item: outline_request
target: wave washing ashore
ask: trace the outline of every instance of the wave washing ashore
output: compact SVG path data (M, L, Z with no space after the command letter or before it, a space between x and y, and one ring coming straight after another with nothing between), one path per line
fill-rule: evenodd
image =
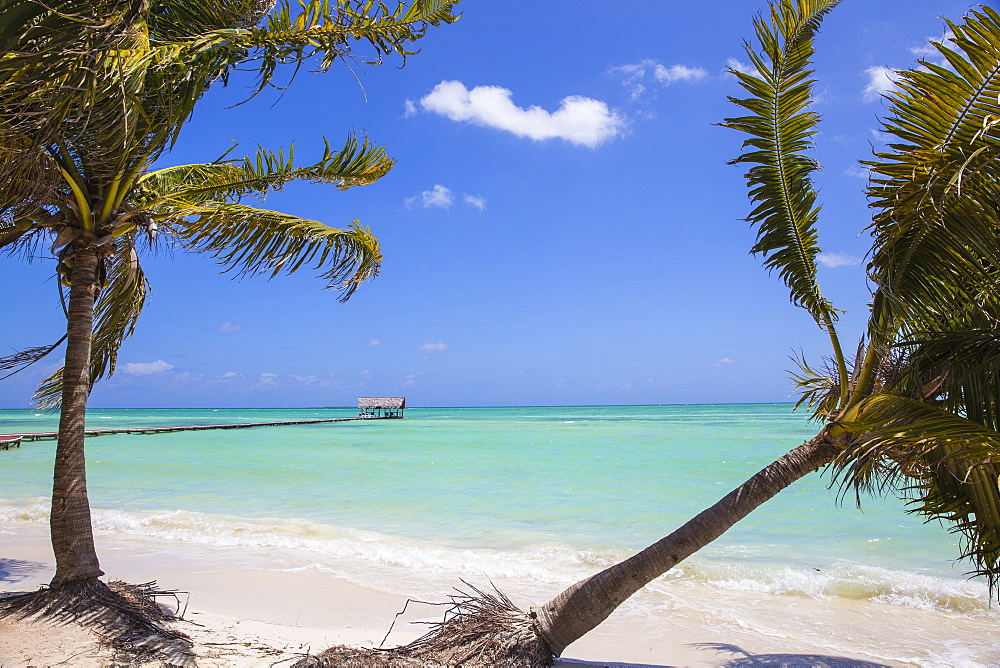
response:
M100 557L108 576L191 591L190 608L294 626L364 628L356 642L379 642L405 598L441 602L464 580L481 588L495 584L522 607L542 603L565 587L664 536L781 454L816 433L789 405L408 409L406 419L148 435L117 435L88 439L88 482ZM863 513L850 497L839 507L827 479L812 474L778 495L720 539L634 596L603 625L563 653L581 659L655 664L720 665L749 657L810 666L808 657L843 657L881 665L979 666L1000 665L999 612L991 606L984 583L965 580L955 537L905 514L898 499L863 499ZM51 555L44 550L54 443L41 441L0 453L0 590L29 589L51 577ZM349 409L90 410L89 428L143 427L291 420L352 415ZM53 431L56 416L8 409L0 412L0 432ZM421 631L413 626L395 629L388 642L409 640ZM441 615L437 608L415 606L423 619Z

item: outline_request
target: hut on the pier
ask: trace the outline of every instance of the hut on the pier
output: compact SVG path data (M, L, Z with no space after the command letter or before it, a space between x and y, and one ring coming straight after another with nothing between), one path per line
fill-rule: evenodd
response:
M404 418L403 413L405 409L405 397L358 397L359 416L370 418Z

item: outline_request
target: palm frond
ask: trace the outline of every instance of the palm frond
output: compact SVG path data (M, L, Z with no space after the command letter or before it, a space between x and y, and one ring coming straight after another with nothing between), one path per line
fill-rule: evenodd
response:
M329 286L341 290L341 301L346 301L362 283L377 276L382 258L377 238L356 221L346 230L332 228L319 222L282 213L231 203L219 202L212 205L174 208L163 224L164 232L176 236L184 248L212 256L228 271L233 271L240 277L264 274L273 277L283 273L290 274L305 266L311 266Z
M756 206L747 218L757 229L757 241L751 252L763 254L766 268L776 271L789 288L792 302L808 310L820 325L826 325L836 319L836 311L822 294L816 279L816 256L819 251L816 223L819 209L810 175L819 167L815 159L807 155L819 116L809 109L812 85L810 63L813 52L812 38L824 16L838 4L840 0L789 0L772 4L769 21L759 18L754 22L760 51L747 44L746 51L759 76L732 70L752 98L730 100L750 113L745 116L726 119L723 125L751 135L743 144L744 152L731 163L750 165L747 175L750 199Z
M795 405L793 411L797 409L804 404L813 410L811 418L829 417L834 414L838 406L840 397L840 385L835 368L822 371L814 370L801 353L791 358L799 370L790 374L799 398Z
M0 358L0 371L11 371L0 377L0 381L21 371L44 358L61 345L66 338L65 335L53 344L29 348L19 351L7 356Z
M101 291L95 307L95 320L91 359L91 384L95 383L103 377L114 373L118 352L125 339L131 337L149 291L149 286L130 236L126 235L113 241L115 251L106 261L105 268L107 285Z
M285 155L284 151L273 152L261 148L255 154L239 160L171 167L149 173L140 180L144 208L154 211L168 202L182 206L203 204L215 201L238 202L243 196L252 195L262 197L266 192L279 190L294 179L317 183L332 183L342 190L371 183L388 173L394 161L386 156L384 147L371 145L366 137L361 143L355 136L350 136L341 150L335 153L325 139L323 154L319 161L312 165L298 166L294 165L294 147Z
M91 347L90 380L91 386L104 377L114 374L118 352L124 340L132 335L138 318L145 304L149 286L134 249L134 242L130 235L115 240L111 253L104 259L102 272L105 284L99 295L95 305L93 337ZM60 406L62 391L62 369L60 368L36 387L34 402L41 408L54 408Z
M963 536L962 557L972 560L974 575L985 576L993 590L1000 584L1000 444L1000 432L923 402L892 395L872 395L859 404L856 417L842 425L849 433L858 434L833 464L834 478L845 488L880 493L892 491L909 500L909 511L945 522L951 531Z
M999 297L996 274L1000 261L1000 187L1000 126L1000 14L985 6L968 14L962 24L949 23L957 49L942 43L934 45L950 67L924 62L918 67L899 73L899 91L888 95L891 105L882 130L895 138L874 160L865 162L873 174L869 193L877 212L871 229L874 241L869 273L879 292L876 307L886 323L907 323L912 329L929 329L951 310Z

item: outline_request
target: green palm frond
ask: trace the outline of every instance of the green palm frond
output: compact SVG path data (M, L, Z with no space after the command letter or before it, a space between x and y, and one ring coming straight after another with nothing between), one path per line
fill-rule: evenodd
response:
M899 73L899 91L889 95L891 106L883 130L895 139L874 161L866 161L873 174L869 194L877 211L872 228L874 243L869 272L880 293L877 306L887 322L909 322L914 329L926 328L954 308L999 297L995 272L1000 263L1000 190L996 185L1000 180L1000 14L986 6L970 13L961 24L949 23L957 48L934 44L949 66L928 63Z
M0 376L0 381L19 372L44 358L60 346L65 341L66 337L65 335L53 344L29 348L22 350L0 358L0 371L10 371L4 375Z
M294 165L294 147L290 147L287 158L283 151L274 152L260 149L255 154L239 160L173 167L151 172L141 179L143 206L153 211L170 202L180 206L204 204L215 201L235 202L247 195L263 196L269 191L276 191L295 179L316 183L332 183L342 190L371 183L388 173L394 161L386 156L385 148L371 145L366 137L361 143L352 135L340 151L334 152L325 139L323 155L317 163L304 166Z
M346 230L332 228L317 221L234 203L219 202L211 205L176 208L163 223L164 232L176 236L184 248L213 256L228 272L233 271L240 277L265 274L271 277L292 273L304 266L311 266L330 287L341 290L341 301L346 301L362 283L378 275L382 258L377 238L356 221Z
M835 412L838 406L840 397L840 385L835 368L823 371L813 369L802 354L791 358L799 370L790 374L799 398L795 405L793 411L797 409L804 404L811 408L813 418L829 417Z
M838 4L838 0L791 0L772 4L769 22L760 17L755 22L759 51L748 44L745 50L760 76L731 70L752 97L730 100L751 114L726 120L723 125L751 135L744 143L744 151L732 164L750 164L746 177L755 207L747 219L757 227L757 242L751 252L763 254L766 268L776 271L790 290L792 302L808 310L819 323L824 326L836 319L836 311L822 294L816 280L816 256L819 251L816 228L818 209L811 174L819 166L812 157L807 156L819 117L808 109L811 99L812 72L809 68L813 50L812 39L823 17Z
M95 304L94 329L91 347L90 380L91 385L114 372L120 347L133 332L149 291L149 284L140 265L134 249L132 237L124 236L113 241L113 251L103 263L102 273L105 285L101 291ZM37 386L33 401L41 408L54 408L59 406L62 396L62 370L61 368Z
M869 397L860 404L857 418L843 425L850 433L858 434L833 464L835 478L848 488L873 492L893 491L908 499L911 512L944 521L951 531L963 536L962 557L972 560L974 574L986 577L992 590L1000 584L1000 446L1000 433L975 422L922 402L892 395L881 394Z
M141 266L131 238L124 236L113 241L115 251L105 262L106 286L101 291L95 307L95 320L91 359L91 384L95 383L103 377L114 373L118 352L125 339L131 336L149 291L149 285Z

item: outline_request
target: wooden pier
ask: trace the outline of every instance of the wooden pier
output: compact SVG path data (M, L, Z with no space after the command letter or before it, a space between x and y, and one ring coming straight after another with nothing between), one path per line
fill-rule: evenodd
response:
M92 437L115 434L137 434L146 435L150 434L219 429L237 429L254 427L298 425L350 421L380 419L399 419L395 417L382 417L360 416L356 417L330 418L286 421L247 423L198 425L166 427L152 427L87 430L84 435ZM39 432L37 433L0 434L0 448L6 450L12 447L19 447L22 440L29 441L54 440L58 438L58 432Z

